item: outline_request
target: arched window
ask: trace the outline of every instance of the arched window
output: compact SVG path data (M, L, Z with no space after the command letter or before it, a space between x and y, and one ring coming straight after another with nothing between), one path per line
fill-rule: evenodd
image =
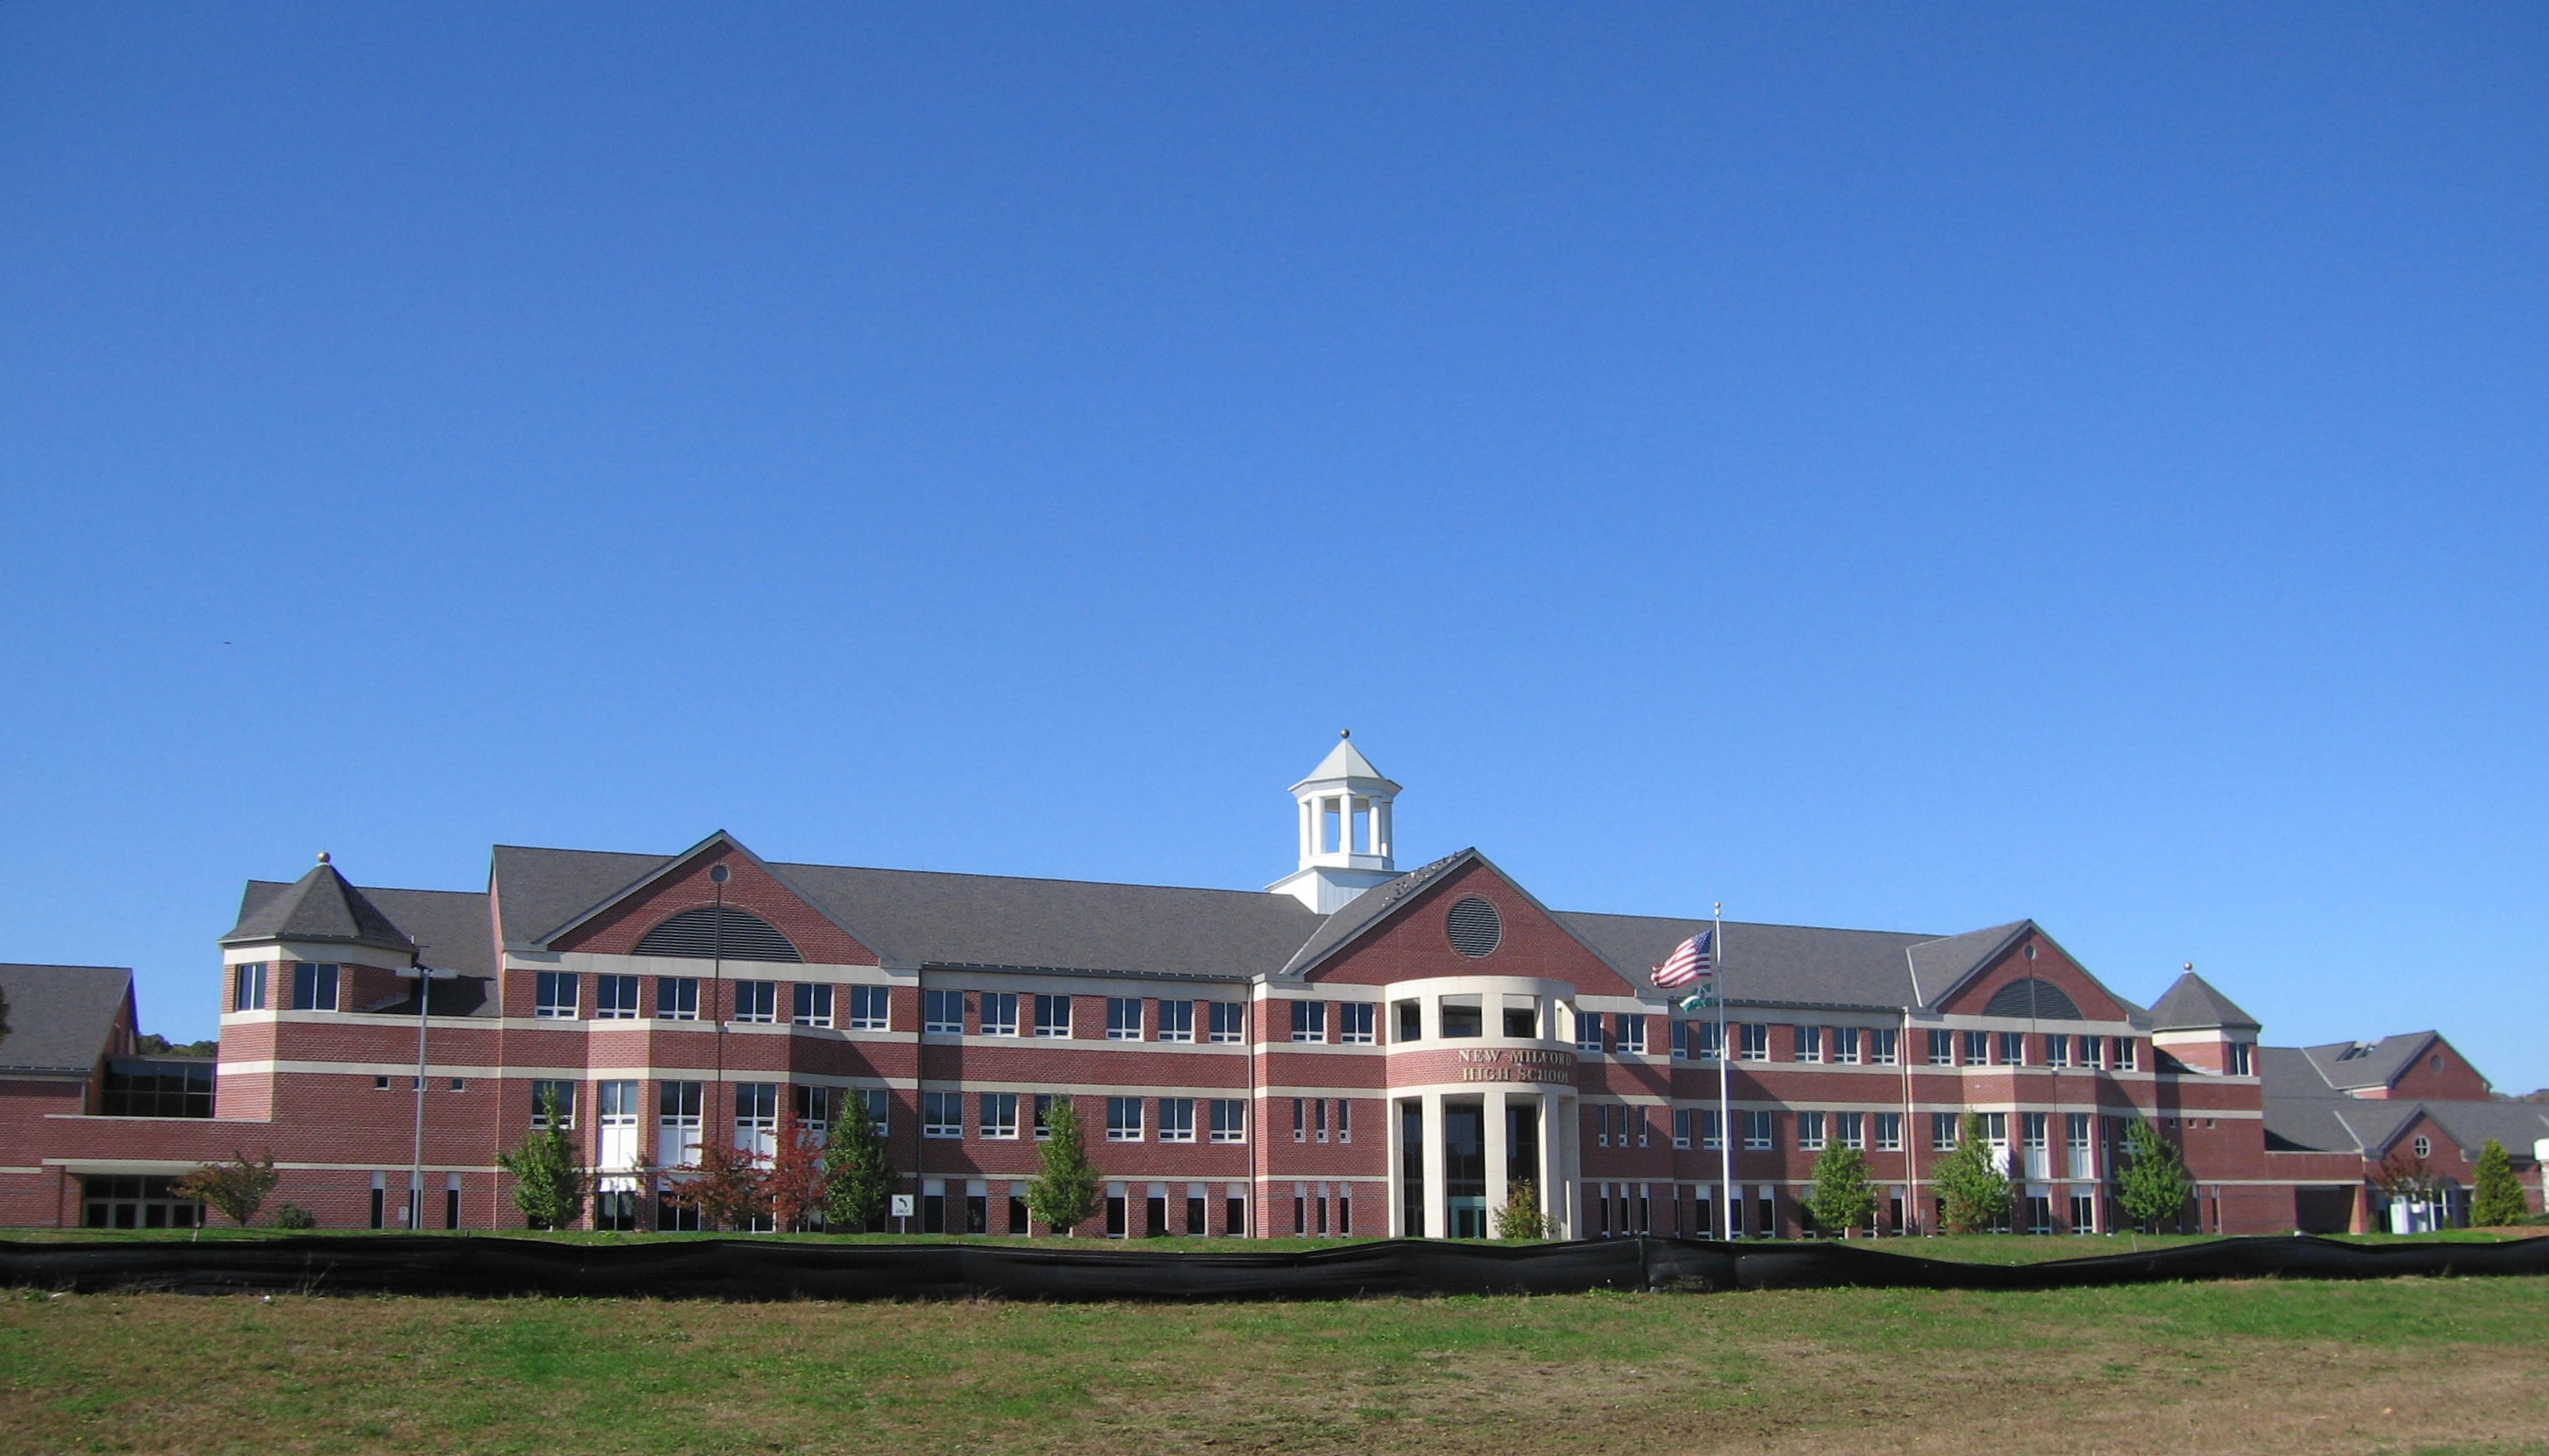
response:
M2084 1019L2078 1006L2061 988L2039 978L2026 977L2003 986L1993 994L1979 1014L1988 1017L2072 1021Z
M783 933L764 919L736 907L700 907L676 913L651 928L634 947L635 955L695 958L719 957L742 960L800 963L804 959Z

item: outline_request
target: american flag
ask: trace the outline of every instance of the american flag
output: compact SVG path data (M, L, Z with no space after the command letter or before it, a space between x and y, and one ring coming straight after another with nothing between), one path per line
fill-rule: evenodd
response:
M1652 983L1660 987L1685 985L1710 974L1712 965L1711 945L1714 931L1692 937L1679 945L1663 964L1652 969Z

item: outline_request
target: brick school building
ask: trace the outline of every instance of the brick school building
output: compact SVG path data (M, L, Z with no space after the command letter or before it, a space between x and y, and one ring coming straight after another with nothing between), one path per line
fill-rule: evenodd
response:
M2258 1022L2189 969L2146 1007L2124 998L2029 919L1948 935L1728 922L1717 950L1725 1014L1681 1011L1651 972L1708 920L1554 911L1473 848L1402 871L1394 851L1396 785L1345 741L1292 789L1297 867L1263 891L1129 885L766 862L722 831L675 855L496 847L483 890L358 887L326 858L294 881L250 880L203 988L221 1004L217 1057L145 1053L129 970L0 964L0 1224L162 1228L198 1217L168 1183L202 1160L270 1152L282 1173L275 1194L331 1227L519 1228L497 1158L556 1111L595 1173L585 1222L607 1229L681 1227L694 1216L663 1195L710 1138L767 1153L779 1137L862 1115L881 1128L926 1231L1031 1233L1023 1195L1036 1167L1040 1109L1069 1098L1104 1177L1104 1204L1079 1234L1480 1236L1522 1183L1563 1236L1809 1232L1803 1194L1828 1143L1866 1151L1885 1232L1935 1229L1932 1172L1973 1112L2016 1187L2014 1231L2093 1233L2119 1228L2114 1166L2129 1119L2149 1119L2181 1148L2196 1185L2183 1226L2219 1232L2339 1231L2456 1220L2481 1140L2510 1148L2535 1208L2549 1106L2504 1101L2435 1033L2314 1048L2261 1046ZM2409 1205L2375 1180L2413 1159L2440 1194Z

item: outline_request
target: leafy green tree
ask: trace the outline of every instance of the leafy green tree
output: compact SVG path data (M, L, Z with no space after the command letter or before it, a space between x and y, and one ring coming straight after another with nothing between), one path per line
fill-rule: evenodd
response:
M1069 1097L1055 1096L1041 1122L1049 1135L1039 1147L1041 1167L1038 1177L1031 1183L1027 1198L1029 1213L1036 1220L1071 1236L1079 1224L1092 1216L1099 1206L1101 1186L1097 1171L1087 1157L1079 1121Z
M253 1161L236 1148L233 1161L202 1164L170 1186L175 1195L208 1203L241 1228L248 1226L279 1179L269 1150Z
M2474 1188L2470 1215L2472 1225L2480 1227L2503 1227L2520 1223L2529 1212L2506 1149L2497 1139L2489 1138L2483 1144L2473 1168Z
M1834 1142L1828 1143L1813 1166L1813 1186L1806 1201L1818 1227L1844 1232L1867 1228L1872 1223L1877 1205L1877 1194L1869 1179L1869 1163L1862 1150Z
M586 1181L573 1138L563 1125L565 1119L554 1095L543 1095L541 1109L544 1127L534 1130L518 1147L497 1153L497 1164L514 1177L513 1201L530 1228L555 1229L570 1227L581 1212Z
M865 1232L886 1228L891 1197L899 1180L861 1099L853 1095L832 1123L822 1155L823 1199L827 1230Z
M1994 1163L1984 1122L1978 1114L1967 1113L1961 1121L1957 1145L1937 1165L1933 1175L1948 1233L1971 1233L1990 1229L2010 1211L2013 1193L2008 1178Z
M1540 1207L1540 1193L1532 1180L1519 1180L1510 1184L1507 1204L1496 1214L1496 1236L1501 1239L1518 1240L1539 1240L1549 1236L1548 1219Z
M2121 1167L2117 1171L2117 1202L2139 1229L2158 1232L2160 1225L2178 1220L2194 1190L2178 1146L2164 1138L2147 1119L2136 1119L2127 1126Z

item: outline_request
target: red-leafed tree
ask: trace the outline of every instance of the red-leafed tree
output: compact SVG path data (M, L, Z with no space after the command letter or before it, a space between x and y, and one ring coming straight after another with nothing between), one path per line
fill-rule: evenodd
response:
M696 1162L687 1171L689 1177L668 1187L667 1196L678 1205L696 1210L705 1228L732 1229L767 1214L769 1209L760 1154L736 1148L712 1138L704 1142Z
M820 1142L809 1142L793 1112L784 1116L778 1126L775 1151L762 1175L764 1200L779 1231L802 1231L812 1214L824 1207L825 1173Z

